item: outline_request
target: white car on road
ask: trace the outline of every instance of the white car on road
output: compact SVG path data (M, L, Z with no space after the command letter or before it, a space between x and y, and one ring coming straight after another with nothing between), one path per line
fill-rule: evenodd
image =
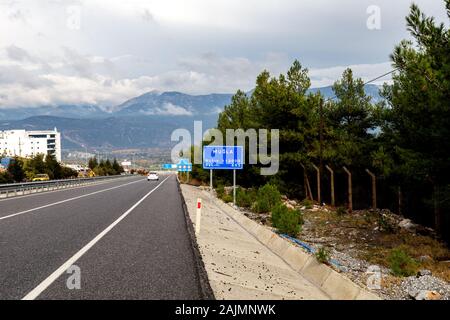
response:
M155 172L150 172L147 177L147 180L150 181L159 181L159 177L157 173Z

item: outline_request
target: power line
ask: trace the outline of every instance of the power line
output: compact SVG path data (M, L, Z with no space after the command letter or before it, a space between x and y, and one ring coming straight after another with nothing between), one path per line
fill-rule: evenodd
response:
M365 82L363 85L364 86L380 79L395 72L399 70L401 68L398 68L394 69L375 78ZM325 99L325 103L335 99L337 97L336 95L326 100Z
M324 101L321 99L319 108L320 120L320 134L319 132L320 138L319 137L320 143L320 157L320 169L322 172L323 163L322 165L323 151L323 125L324 127L323 118L323 107L324 103L328 102L336 98L336 94L335 96ZM363 85L364 86L382 78L393 73L398 70L400 68L396 68L375 78L365 82Z
M399 70L401 68L397 68L395 69L394 69L384 74L373 79L368 81L365 83L363 84L365 85L380 79Z

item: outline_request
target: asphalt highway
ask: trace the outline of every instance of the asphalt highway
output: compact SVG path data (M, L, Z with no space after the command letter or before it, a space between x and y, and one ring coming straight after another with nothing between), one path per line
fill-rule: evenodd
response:
M160 182L148 182L144 177L132 177L84 187L0 200L0 299L200 299L201 295L196 263L183 212L181 197L178 191L176 176L160 176Z

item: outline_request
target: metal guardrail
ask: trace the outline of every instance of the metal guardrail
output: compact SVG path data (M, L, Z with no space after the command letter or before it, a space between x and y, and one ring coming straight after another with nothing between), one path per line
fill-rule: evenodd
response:
M25 195L34 193L38 193L47 191L51 191L90 184L96 182L128 177L131 175L118 175L116 176L107 176L87 178L82 178L59 180L54 180L38 182L15 183L13 184L0 184L0 198L7 198L15 196Z

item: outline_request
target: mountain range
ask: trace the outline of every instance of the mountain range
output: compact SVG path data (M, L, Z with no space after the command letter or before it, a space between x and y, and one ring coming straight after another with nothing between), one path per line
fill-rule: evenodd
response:
M70 105L15 108L6 108L0 109L0 130L20 129L33 130L41 130L57 128L62 132L63 149L80 149L82 145L95 149L146 148L158 147L166 148L173 144L170 140L171 133L178 128L184 128L193 131L193 120L202 120L204 130L215 126L218 115L226 105L231 102L232 94L190 95L178 92L159 92L153 91L131 99L121 104L108 109L93 105ZM378 102L381 98L378 92L378 86L372 85L366 85L365 92ZM310 89L310 93L319 91L327 98L332 98L334 94L331 87Z

